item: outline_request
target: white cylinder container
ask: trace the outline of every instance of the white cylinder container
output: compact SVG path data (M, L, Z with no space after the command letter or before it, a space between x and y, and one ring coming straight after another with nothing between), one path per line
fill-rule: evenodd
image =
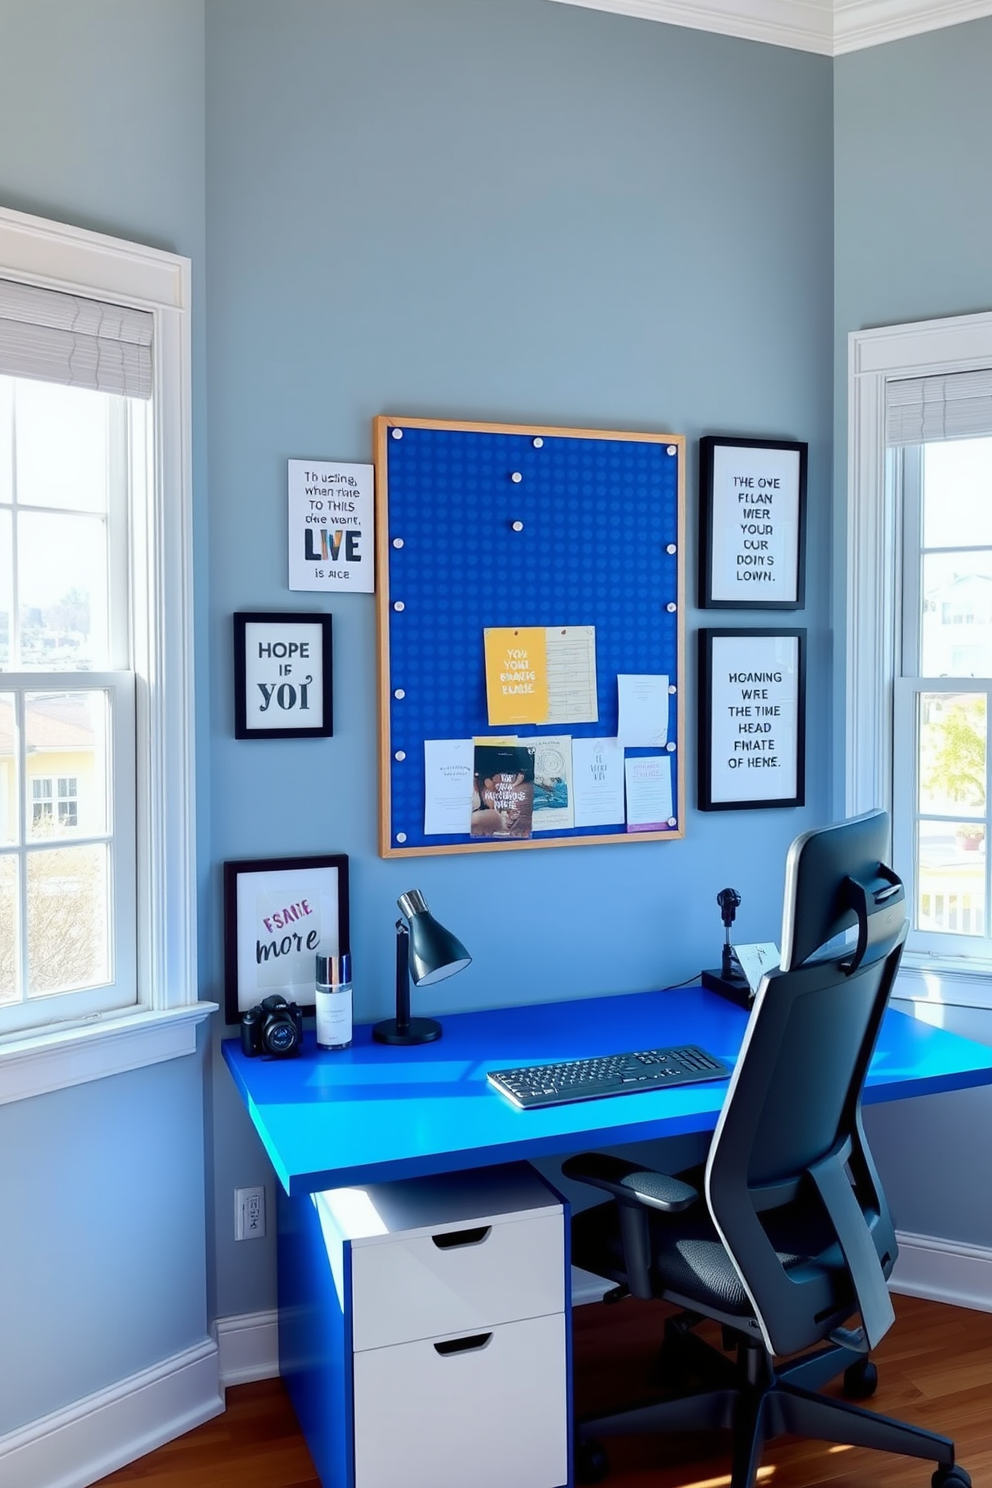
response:
M316 1010L316 1042L321 1049L340 1050L351 1045L353 1034L353 1011L350 954L327 955L317 952L316 959L315 998Z

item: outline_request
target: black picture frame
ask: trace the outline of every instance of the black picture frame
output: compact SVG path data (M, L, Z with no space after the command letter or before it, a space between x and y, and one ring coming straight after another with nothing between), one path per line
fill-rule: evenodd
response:
M806 629L773 630L753 628L703 629L698 632L699 712L698 739L698 809L705 811L734 810L803 806L805 798Z
M235 739L285 739L331 737L333 732L332 678L332 615L315 612L278 613L250 611L233 614L235 719Z
M806 442L708 435L699 440L699 603L701 608L791 610L804 608L808 446Z
M313 1012L316 951L342 954L350 951L349 866L347 854L325 854L300 857L231 861L223 863L225 974L225 1019L228 1024L238 1023L243 1012L276 992L297 1003L306 1015Z

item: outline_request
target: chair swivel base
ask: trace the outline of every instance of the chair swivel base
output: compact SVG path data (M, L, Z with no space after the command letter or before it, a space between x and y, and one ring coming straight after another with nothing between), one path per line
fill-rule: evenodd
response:
M832 1396L823 1396L792 1381L792 1376L813 1380L819 1373L825 1380L831 1376L825 1353L805 1357L775 1372L763 1351L746 1346L740 1353L737 1384L727 1383L683 1397L662 1400L578 1422L576 1461L580 1482L599 1482L606 1472L605 1455L594 1437L724 1429L733 1432L731 1488L754 1488L765 1443L782 1434L922 1458L938 1464L932 1482L940 1488L970 1488L970 1475L954 1463L954 1444L950 1439L870 1411Z

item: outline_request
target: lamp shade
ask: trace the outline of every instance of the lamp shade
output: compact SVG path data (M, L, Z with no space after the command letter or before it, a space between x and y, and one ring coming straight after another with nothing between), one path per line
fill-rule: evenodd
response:
M409 947L408 958L410 975L415 985L426 986L440 981L466 968L471 962L471 957L459 939L436 921L429 911L423 895L416 889L399 896L398 907L409 922Z

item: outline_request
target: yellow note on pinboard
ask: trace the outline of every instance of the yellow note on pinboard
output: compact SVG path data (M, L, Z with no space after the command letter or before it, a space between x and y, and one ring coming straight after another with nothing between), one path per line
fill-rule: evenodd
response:
M544 627L491 627L484 630L488 720L491 726L510 724L538 724L546 721L548 710L548 687L546 631Z

